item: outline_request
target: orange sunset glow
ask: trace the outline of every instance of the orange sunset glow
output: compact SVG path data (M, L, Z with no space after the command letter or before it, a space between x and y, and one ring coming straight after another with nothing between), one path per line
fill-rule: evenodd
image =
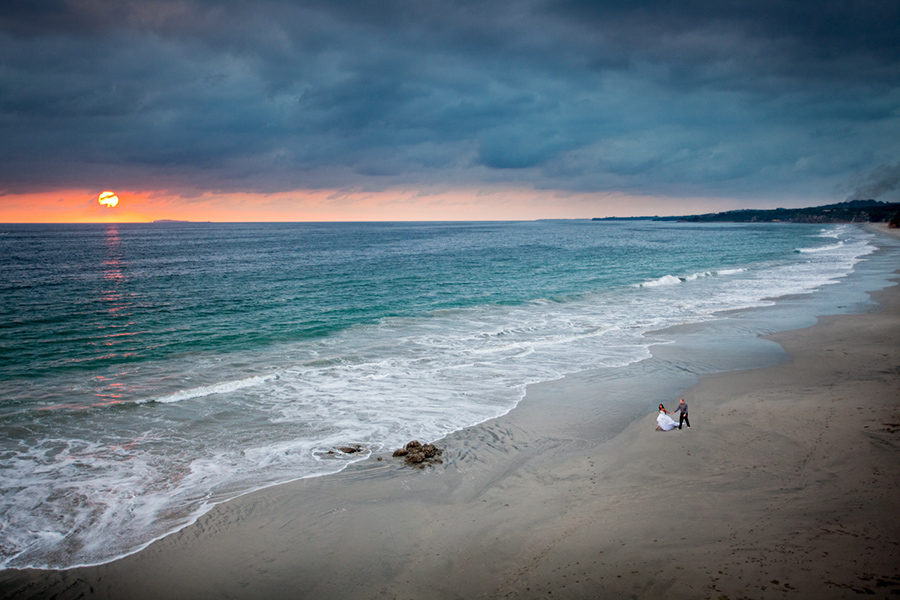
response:
M184 195L160 191L106 191L76 190L23 194L7 194L0 205L0 223L134 223L162 220L233 222L301 222L334 221L523 220L641 215L658 215L709 212L715 207L728 206L729 201L719 198L681 198L676 205L664 198L613 193L567 193L551 190L497 187L490 188L423 189L393 189L374 192L332 189L316 190L299 190L269 194L243 192L221 193L208 192Z

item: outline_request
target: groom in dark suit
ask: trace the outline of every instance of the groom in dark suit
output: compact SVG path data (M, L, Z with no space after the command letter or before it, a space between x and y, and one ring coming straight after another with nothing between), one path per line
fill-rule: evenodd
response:
M678 406L674 412L680 413L679 424L679 431L682 427L682 424L686 423L689 428L691 427L688 416L688 406L682 397Z

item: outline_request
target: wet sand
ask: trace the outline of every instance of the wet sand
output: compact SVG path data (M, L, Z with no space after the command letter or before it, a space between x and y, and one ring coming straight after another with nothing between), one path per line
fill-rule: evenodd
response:
M419 598L815 598L897 597L900 585L900 461L900 286L872 294L882 310L866 314L822 317L814 327L768 336L786 350L790 360L772 367L707 376L685 392L693 428L663 433L655 431L655 410L610 439L601 434L605 414L590 409L598 374L586 373L530 388L526 399L510 414L443 439L444 463L418 470L384 454L353 466L338 475L280 485L219 505L193 525L129 557L104 565L57 572L7 571L0 573L0 595L9 598L304 598L316 599Z

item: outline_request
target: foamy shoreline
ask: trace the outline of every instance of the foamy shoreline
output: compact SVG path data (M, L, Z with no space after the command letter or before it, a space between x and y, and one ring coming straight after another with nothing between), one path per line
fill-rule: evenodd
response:
M136 554L106 565L55 572L0 572L0 589L6 597L171 598L231 597L399 598L590 597L853 597L868 590L886 597L900 585L899 529L890 511L900 502L898 444L900 351L900 292L894 287L875 294L883 309L869 314L825 317L814 327L771 336L789 353L791 361L763 369L706 376L684 394L691 406L694 429L663 434L653 431L655 415L649 414L609 441L596 434L607 415L584 412L584 400L597 391L603 373L587 373L530 388L527 399L510 414L445 438L446 464L419 472L387 459L366 461L332 477L304 480L267 489L218 506L193 525Z

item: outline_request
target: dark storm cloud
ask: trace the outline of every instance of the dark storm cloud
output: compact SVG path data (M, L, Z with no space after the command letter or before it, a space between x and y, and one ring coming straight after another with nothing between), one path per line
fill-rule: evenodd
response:
M0 10L0 188L12 191L68 186L121 185L134 187L274 191L302 186L379 188L392 185L518 183L539 188L709 195L827 195L900 156L900 4L894 0L853 2L575 2L361 1L251 2L60 0L41 2L8 0Z
M900 161L896 164L892 165L882 165L872 171L865 176L862 183L858 185L848 199L876 199L890 194L900 189Z

